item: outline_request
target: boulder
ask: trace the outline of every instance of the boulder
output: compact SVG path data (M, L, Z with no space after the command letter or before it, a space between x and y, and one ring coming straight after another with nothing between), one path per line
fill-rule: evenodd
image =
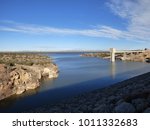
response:
M147 98L147 101L150 106L150 93Z
M49 77L50 73L50 69L48 68L44 68L42 75L43 77L47 77L45 76Z
M148 106L147 100L146 102L146 99L140 98L136 98L138 99L134 99L133 98L132 103L134 106L137 112L141 112L145 110L144 109Z
M16 94L18 95L23 93L24 91L25 93L26 88L25 90L25 86L17 86Z
M134 113L136 110L132 104L131 103L123 102L122 103L116 106L115 108L115 112L118 113Z
M48 69L47 67L43 69L42 75L43 77L47 77L51 79L51 78L55 78L58 77L58 71L57 66L53 65L51 65Z
M35 89L40 86L40 82L37 80L38 81L28 83L26 86L26 90L33 89Z
M150 113L150 107L146 109L145 108L144 113Z
M103 104L99 104L99 106L95 107L92 111L95 113L110 113L111 111L111 107L109 105Z

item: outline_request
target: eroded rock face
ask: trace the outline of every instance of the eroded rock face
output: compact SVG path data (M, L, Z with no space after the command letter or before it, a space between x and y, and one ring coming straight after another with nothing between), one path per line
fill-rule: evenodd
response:
M40 81L41 79L46 77L51 78L56 78L58 75L58 70L57 66L52 63L46 66L36 65L31 66L25 65L20 65L10 66L2 64L0 64L0 100L1 100L10 96L14 94L21 94L27 90L32 89L34 89L40 86Z
M49 67L47 67L43 69L42 75L43 77L48 76L48 78L57 78L58 76L58 69L56 65L53 64Z

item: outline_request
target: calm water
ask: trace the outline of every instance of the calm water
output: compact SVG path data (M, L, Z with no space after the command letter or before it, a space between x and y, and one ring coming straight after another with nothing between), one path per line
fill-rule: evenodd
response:
M78 94L107 86L114 83L127 79L146 72L149 72L150 68L150 64L146 63L134 62L127 62L117 61L114 63L112 63L108 60L97 58L80 57L80 53L76 53L72 54L47 54L47 55L52 57L55 63L58 65L60 73L58 78L54 80L49 80L43 81L41 87L35 90L29 91L21 95L17 96L13 96L0 102L0 112L21 112L44 104L57 102L63 99L70 98Z

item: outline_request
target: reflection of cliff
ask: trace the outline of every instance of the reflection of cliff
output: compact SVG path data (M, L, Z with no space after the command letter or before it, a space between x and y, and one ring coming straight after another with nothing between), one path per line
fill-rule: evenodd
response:
M25 57L25 54L18 54L13 57L13 58L17 57L16 59L10 60L9 61L9 58L7 63L7 58L10 56L11 58L14 54L3 54L3 56L0 55L2 57L1 61L3 58L3 64L0 64L0 100L1 100L10 96L14 94L21 94L26 91L30 89L34 89L40 86L40 83L41 79L46 77L51 78L56 78L58 75L58 69L56 65L51 62L47 60L46 62L44 59L44 63L43 64L42 58L45 59L45 57L44 55L43 57L41 56L39 57L35 55L36 59L34 59L33 60L33 54L31 55L28 54L28 57L32 56L29 59L28 62L30 62L32 61L33 65L25 64L25 60L23 57ZM22 58L23 58L23 62L21 62ZM16 63L14 62L15 60L16 62ZM35 60L35 65L34 63ZM13 62L10 62L11 61Z
M23 98L27 96L33 95L38 93L38 88L30 90L29 90L22 94L18 95L13 95L7 98L2 100L1 102L0 100L0 106L1 110L6 108L6 109L11 107L12 105L13 107L13 103L14 104L17 99L18 101L18 98Z

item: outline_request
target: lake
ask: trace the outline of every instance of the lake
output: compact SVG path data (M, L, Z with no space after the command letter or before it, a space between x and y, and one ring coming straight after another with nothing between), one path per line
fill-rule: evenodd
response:
M60 101L64 99L67 99L82 93L87 92L104 87L108 86L115 83L119 82L144 73L149 72L150 68L150 64L148 63L134 62L130 62L116 61L115 63L111 63L109 60L98 58L82 57L81 58L80 53L49 53L48 56L52 57L54 62L58 65L59 69L59 76L57 79L49 80L42 81L41 86L40 88L34 90L30 90L20 95L16 95L12 96L11 97L4 100L0 101L0 112L22 112L26 110L46 104L55 103Z

